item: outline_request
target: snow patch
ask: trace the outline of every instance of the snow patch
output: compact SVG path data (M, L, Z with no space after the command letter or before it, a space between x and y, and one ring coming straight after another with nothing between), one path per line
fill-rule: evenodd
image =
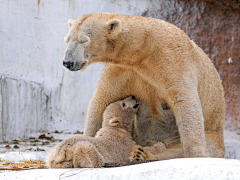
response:
M212 158L190 158L188 159L177 159L154 162L135 165L113 168L107 168L99 169L101 168L89 169L49 169L24 171L12 172L8 172L0 174L0 179L2 180L23 179L27 180L38 179L42 180L49 179L55 180L56 179L82 179L86 180L90 179L107 180L127 180L125 179L132 180L140 179L144 180L151 179L174 180L184 179L205 180L222 180L229 179L236 180L240 179L240 160L232 160Z
M46 152L10 152L6 153L1 153L0 155L0 159L3 160L15 161L30 160L45 160L46 156Z

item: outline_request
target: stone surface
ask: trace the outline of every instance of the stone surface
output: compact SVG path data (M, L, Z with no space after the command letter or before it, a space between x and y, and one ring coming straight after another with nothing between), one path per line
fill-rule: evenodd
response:
M7 141L13 139L18 139L23 138L33 132L47 129L48 124L51 119L51 112L50 105L51 94L48 89L41 85L42 84L27 82L23 80L7 77L0 74L0 113L1 117L0 130L0 141Z
M225 139L224 144L225 142L225 158L228 159L239 159L240 161L240 141L238 140Z
M190 38L196 42L212 60L219 73L222 80L225 94L226 107L225 124L225 129L228 131L232 131L240 134L240 50L240 2L236 0L229 1L225 0L200 0L194 1L172 0L165 1L161 0L156 1L150 0L146 11L145 11L140 15L161 19L167 21L176 25L190 36Z

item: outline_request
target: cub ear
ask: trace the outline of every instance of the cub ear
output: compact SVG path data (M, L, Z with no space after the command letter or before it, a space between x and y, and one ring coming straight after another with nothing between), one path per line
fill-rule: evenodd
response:
M69 19L67 23L68 23L69 28L72 26L75 21L74 19Z
M119 125L120 123L120 119L116 117L114 117L110 119L109 124L111 126L115 127Z
M106 24L106 25L109 31L113 33L115 35L117 35L120 31L121 33L122 27L122 22L118 19L113 19L109 20Z

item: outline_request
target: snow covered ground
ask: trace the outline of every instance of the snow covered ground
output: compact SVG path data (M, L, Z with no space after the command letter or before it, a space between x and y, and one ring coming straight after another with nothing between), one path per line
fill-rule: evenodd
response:
M225 140L226 152L225 159L209 158L176 159L148 163L114 168L92 169L47 169L25 170L16 172L14 171L0 171L0 180L24 179L28 180L37 179L49 179L53 180L58 179L96 179L100 180L125 179L131 180L132 179L172 179L192 179L197 180L214 179L218 180L225 179L240 180L240 141L234 140ZM52 137L51 140L37 138L43 134L39 133L33 133L31 139L24 142L19 141L18 144L5 143L0 145L0 166L4 163L5 160L15 161L28 160L44 160L47 154L47 152L62 140L70 137L76 135L72 133L68 134L63 128L63 133L46 133L44 137ZM71 127L69 131L73 132L79 128ZM18 150L13 148L14 144L18 146ZM11 148L7 149L5 145L10 145ZM229 159L231 158L239 158L237 159Z
M51 169L35 170L12 172L8 172L0 174L0 179L2 180L23 179L27 180L40 179L52 179L50 180L66 179L71 180L69 179L100 180L138 180L142 179L143 180L151 179L174 180L188 179L197 180L208 180L212 179L217 180L224 180L228 179L235 180L240 180L240 160L236 160L205 158L193 158L191 159L178 159L162 161L141 164L122 167L113 168L83 169Z
M75 135L83 132L84 126L82 123L77 124L77 123L72 124L72 123L63 120L60 120L56 121L52 121L50 124L49 122L48 131L42 131L38 132L30 133L30 138L26 139L17 139L9 142L1 143L0 144L0 160L4 161L5 160L15 161L26 160L44 160L48 151L56 145L63 140ZM39 137L44 134L46 138L39 138Z

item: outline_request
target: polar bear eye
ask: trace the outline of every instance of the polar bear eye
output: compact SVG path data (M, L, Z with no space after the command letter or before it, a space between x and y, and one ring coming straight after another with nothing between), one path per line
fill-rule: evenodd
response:
M80 42L81 44L87 42L89 40L85 39L84 39L80 40Z
M84 58L87 59L88 57L88 55L86 51L84 53Z
M84 46L88 46L89 45L91 41L89 37L85 35L83 36L80 35L78 39L81 45L82 43Z
M125 107L127 105L124 103L122 103L122 107Z

